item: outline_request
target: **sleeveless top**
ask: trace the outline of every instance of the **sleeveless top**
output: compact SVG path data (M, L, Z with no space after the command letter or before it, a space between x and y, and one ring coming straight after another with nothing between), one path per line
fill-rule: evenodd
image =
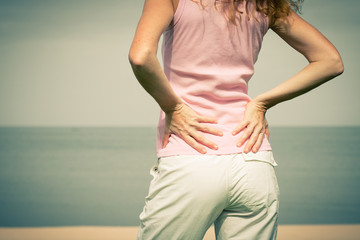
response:
M164 31L162 50L164 71L174 91L183 101L187 105L199 114L214 117L218 120L218 124L209 124L222 130L224 136L219 136L203 133L205 137L218 145L218 150L207 149L207 154L227 154L242 153L246 142L240 147L235 146L242 132L234 136L230 133L242 121L246 105L251 99L248 95L248 83L254 72L254 66L260 50L263 38L268 29L268 17L256 11L252 12L253 4L249 0L248 11L253 16L248 18L246 14L245 1L238 6L243 13L236 17L237 26L230 22L224 14L223 8L227 3L220 0L206 0L195 2L191 0L180 0L170 26ZM171 134L169 141L166 147L162 149L162 139L165 121L165 113L161 111L158 125L157 140L157 157L176 155L200 154L175 134ZM264 136L259 152L272 150L268 139ZM214 7L214 1L216 1L216 7Z

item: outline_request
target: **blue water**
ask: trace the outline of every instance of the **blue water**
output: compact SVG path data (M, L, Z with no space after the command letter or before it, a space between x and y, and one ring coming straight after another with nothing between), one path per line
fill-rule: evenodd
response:
M0 226L51 226L96 225L116 226L123 225L138 225L138 216L142 210L150 179L149 170L155 161L155 128L8 128L2 127L0 131ZM272 127L270 139L276 160L279 165L276 169L280 188L280 224L331 224L360 223L360 127L331 127L327 128L309 127Z

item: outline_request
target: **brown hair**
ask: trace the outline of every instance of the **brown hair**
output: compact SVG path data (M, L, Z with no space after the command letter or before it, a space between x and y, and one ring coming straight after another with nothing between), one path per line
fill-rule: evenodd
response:
M276 19L289 16L291 7L295 12L300 12L302 6L303 0L219 0L220 2L224 2L228 3L227 15L230 21L234 24L236 24L236 14L242 14L243 12L238 9L238 4L245 2L246 6L245 4L246 14L249 19L250 15L248 9L248 5L249 1L252 1L255 7L254 10L262 13L267 16L271 19L270 25L274 23ZM195 2L200 2L203 6L203 0L191 0ZM216 6L218 1L215 0L214 5Z

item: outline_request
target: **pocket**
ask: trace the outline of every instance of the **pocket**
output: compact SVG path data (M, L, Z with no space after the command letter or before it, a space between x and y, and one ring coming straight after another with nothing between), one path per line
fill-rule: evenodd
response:
M259 161L268 163L272 165L273 167L278 166L274 158L273 153L272 151L260 151L255 153L251 152L247 153L242 153L242 155L244 159L244 161Z
M279 195L280 193L277 179L273 165L270 162L262 160L253 159L251 160L247 160L247 165L246 163L244 169L246 173L245 177L246 181L244 185L245 191L244 189L243 201L244 205L249 211L254 212L259 212L270 207L271 206L275 206L278 210ZM262 162L270 163L268 164L263 164Z

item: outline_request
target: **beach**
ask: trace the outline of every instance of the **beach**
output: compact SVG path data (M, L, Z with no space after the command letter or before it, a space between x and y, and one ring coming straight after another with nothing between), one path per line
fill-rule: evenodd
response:
M83 239L90 240L131 240L136 239L137 227L113 227L91 226L73 226L69 227L48 227L26 228L0 228L0 240L61 240L65 239L70 240L79 240ZM360 240L360 224L355 224L353 225L280 225L278 229L278 240L349 240ZM213 227L211 227L206 234L203 240L215 240L214 231Z

